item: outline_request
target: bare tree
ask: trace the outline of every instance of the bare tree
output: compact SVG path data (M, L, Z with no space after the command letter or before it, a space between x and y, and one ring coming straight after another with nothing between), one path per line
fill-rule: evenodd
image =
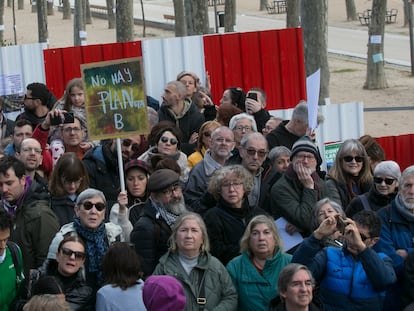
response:
M268 0L260 0L260 4L259 9L261 11L266 10L266 7L268 3Z
M19 10L23 10L24 8L24 0L18 0L17 4L18 2L17 9Z
M85 38L86 33L86 29L84 21L84 11L83 0L75 0L75 4L74 25L74 46L78 46L82 45L82 41L86 41L86 36Z
M115 22L114 4L114 0L106 0L107 8L108 25L108 29L114 29L116 25Z
M38 1L36 2L37 6L37 10L38 26L38 31L39 43L46 42L48 41L47 17L47 9L46 2L44 1Z
M4 0L0 0L0 25L4 25L4 7L5 5ZM4 41L4 28L0 29L0 46L3 46L4 44L3 39Z
M329 83L330 77L327 53L327 2L329 0L316 0L312 1L302 1L301 8L301 22L303 30L305 57L306 76L308 76L320 69L321 73L319 105L323 105L325 102L325 98L329 98Z
M175 23L175 36L178 37L185 36L187 35L186 30L186 24L184 12L184 4L183 0L173 0L174 7Z
M143 31L143 37L147 36L146 35L146 23L145 16L144 7L143 0L140 0L141 8L142 15Z
M286 27L289 28L295 28L300 26L300 0L287 0L287 6L286 23Z
M347 21L352 21L357 20L357 16L355 3L354 0L345 0L346 8L347 17Z
M70 1L68 0L63 0L62 3L63 19L66 20L71 19L71 12Z
M125 42L132 41L134 37L134 30L133 7L133 0L116 0L116 36L117 42Z
M236 0L225 0L225 9L224 24L224 28L225 32L233 32L235 31L234 27L236 24Z
M194 0L192 3L192 16L193 34L196 35L208 34L209 32L209 28L208 7L208 2L205 0Z
M47 14L48 16L50 15L54 15L53 4L53 2L51 2L47 1L47 5L46 6L47 10Z
M364 89L380 89L387 88L388 86L386 79L384 67L384 41L385 19L386 10L387 4L387 0L372 0L372 6L371 21L369 27L367 65L367 72L366 81L364 85Z
M85 3L85 24L92 24L92 17L90 8L90 4L89 0L86 0Z

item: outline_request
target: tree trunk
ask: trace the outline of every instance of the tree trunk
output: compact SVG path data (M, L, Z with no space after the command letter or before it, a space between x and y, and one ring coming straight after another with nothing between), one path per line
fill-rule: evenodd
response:
M7 7L12 7L12 4L13 0L7 0Z
M289 28L294 28L299 27L301 23L300 18L300 0L287 0L287 6L286 23L286 27Z
M319 105L325 104L325 98L329 98L329 83L330 77L327 53L327 24L328 0L316 0L312 1L302 1L301 8L301 22L303 30L306 74L308 76L320 69L321 71L321 75L319 101Z
M88 25L92 24L92 17L90 7L90 2L91 1L87 0L85 2L85 24L89 24Z
M86 34L84 20L84 11L83 0L75 0L75 4L74 25L74 46L86 45Z
M124 42L133 41L134 35L134 31L133 8L133 0L116 0L116 36L117 42Z
M268 4L268 0L260 0L260 4L259 9L261 11L266 10L266 5Z
M193 5L193 1L191 0L184 0L184 14L185 18L186 30L187 36L190 36L194 34L193 15L194 15L193 10L194 10Z
M225 0L225 6L224 25L224 31L227 32L233 32L235 31L236 19L236 0Z
M0 25L4 25L4 8L5 4L4 0L0 0ZM1 29L0 30L0 46L4 46L5 45L4 38L4 28L3 28Z
M346 5L347 21L352 21L357 20L357 16L355 3L354 0L345 0Z
M364 87L366 89L383 89L388 87L385 74L384 65L384 39L385 19L387 4L387 0L372 0L372 6L371 21L369 27L367 66L367 72L366 81Z
M208 2L205 0L195 0L197 1L193 1L193 16L192 20L193 28L193 34L196 35L208 34L209 32L209 28L208 7Z
M187 35L186 30L186 23L184 11L184 4L183 0L173 0L174 7L175 23L175 36L178 37L185 36Z
M403 27L405 27L409 26L409 22L408 15L409 17L408 10L408 5L411 5L411 0L403 0L403 10L404 16Z
M108 29L114 29L116 25L115 19L114 6L114 1L112 0L106 0L107 8L108 25Z
M20 10L24 10L24 0L18 0L18 2L17 9Z
M53 5L53 1L47 1L47 13L48 17L50 15L54 15Z
M48 40L47 18L47 11L46 2L44 1L39 0L35 3L37 3L37 7L38 27L38 31L39 43L47 42Z
M71 18L71 9L69 0L63 0L62 7L63 15L63 19L66 20L70 20Z
M143 37L147 36L146 35L146 23L145 16L144 7L143 0L140 0L142 15L143 31Z

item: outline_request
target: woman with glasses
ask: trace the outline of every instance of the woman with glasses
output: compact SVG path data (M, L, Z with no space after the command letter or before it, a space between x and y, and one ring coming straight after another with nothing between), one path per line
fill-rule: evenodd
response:
M181 143L181 132L179 128L168 123L164 125L166 126L154 128L150 135L152 136L150 140L154 145L141 155L138 159L146 162L149 167L153 170L155 168L152 164L151 158L155 155L161 155L173 158L181 168L181 174L180 178L182 182L187 181L189 172L188 163L186 154L180 151Z
M102 260L110 245L117 241L124 241L124 235L123 228L116 224L109 222L105 223L106 201L104 194L100 191L92 188L88 188L79 194L76 201L75 210L75 215L72 222L63 226L52 241L50 245L47 258L52 259L56 259L57 247L64 237L69 236L80 236L84 241L86 245L86 250L87 258L85 264L85 269L86 279L89 285L96 291L103 283Z
M249 206L247 197L253 188L253 179L252 174L240 165L229 165L221 168L214 173L211 177L208 184L208 192L212 194L217 201L217 205L205 213L204 219L206 223L211 242L211 254L216 257L225 265L233 258L240 254L240 247L239 243L248 223L253 216L265 213L260 209Z
M60 285L66 301L70 304L71 310L94 310L94 300L92 288L87 284L83 270L83 266L87 257L86 252L86 245L82 238L78 236L66 236L58 245L56 256L56 260L48 259L42 267L37 270L32 270L29 282L29 293L36 287L36 283L45 279L45 277L52 277L56 278ZM34 292L30 294L36 294Z
M390 204L397 194L399 181L401 175L401 171L398 163L391 161L383 161L376 165L374 171L373 185L367 193L355 197L350 203L346 209L346 213L348 217L351 217L358 212L362 210L371 210L376 211Z
M52 172L52 174L49 180L49 189L51 197L51 207L58 219L61 227L66 224L72 222L75 215L75 202L79 193L88 188L89 184L89 177L83 162L79 159L75 153L68 152L63 154L58 160Z
M189 156L188 159L188 165L189 169L191 169L199 162L204 158L204 153L205 155L206 150L210 148L211 140L211 133L217 128L221 126L219 122L215 121L206 121L200 128L200 129L197 141L196 151Z
M326 183L330 193L329 197L338 203L345 209L353 198L359 195L369 191L372 184L372 177L368 157L364 147L357 139L349 139L344 141L338 151L333 165L328 174Z
M289 264L292 256L284 253L281 238L276 227L273 219L263 215L258 215L250 221L240 241L241 255L233 259L228 263L227 268L238 293L238 311L249 310L266 311L271 300L278 295L276 287L279 274L283 267Z

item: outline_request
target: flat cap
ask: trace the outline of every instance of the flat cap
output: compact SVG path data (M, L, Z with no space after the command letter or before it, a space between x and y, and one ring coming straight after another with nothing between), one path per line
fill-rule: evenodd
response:
M150 192L159 192L169 187L170 186L179 182L179 175L174 171L170 169L160 169L153 172L148 181L147 187Z

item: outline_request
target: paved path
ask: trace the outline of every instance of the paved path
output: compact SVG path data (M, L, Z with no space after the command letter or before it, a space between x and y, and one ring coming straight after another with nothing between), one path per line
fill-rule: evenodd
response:
M368 29L355 29L340 27L328 26L328 51L334 53L361 58L367 58ZM405 35L390 34L386 32L384 46L385 61L394 64L405 66L410 66L410 60L409 37ZM273 29L281 29L285 27L285 19L277 19L263 15L257 15L253 14L237 14L237 20L236 31L251 31ZM144 0L145 20L166 24L173 23L162 18L164 14L174 15L173 5L171 0ZM140 0L134 0L134 18L138 19L142 19ZM215 28L213 8L210 7L209 17L210 21L210 28ZM90 0L90 3L102 5L106 4L105 0Z

